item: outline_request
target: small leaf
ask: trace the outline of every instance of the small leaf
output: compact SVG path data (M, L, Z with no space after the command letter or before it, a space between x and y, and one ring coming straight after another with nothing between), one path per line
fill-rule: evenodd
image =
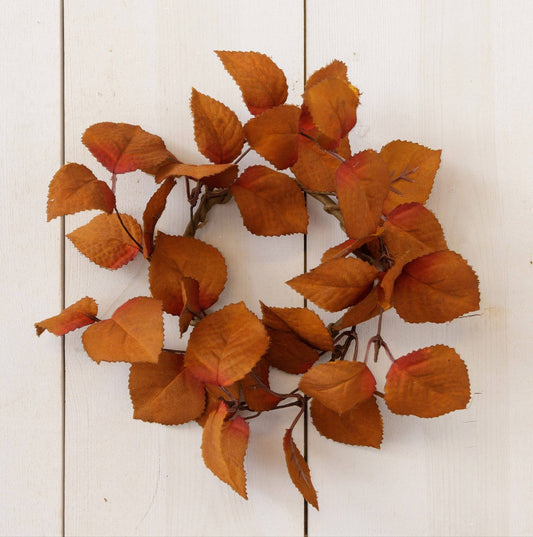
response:
M311 480L309 466L294 443L291 430L287 428L283 440L283 447L288 471L292 481L295 486L300 492L306 501L318 510L317 494Z
M300 108L293 105L281 105L265 112L259 116L249 120L244 127L244 131L247 141L254 150L279 169L284 169L293 165L298 160L298 132L299 128Z
M307 212L303 193L291 178L286 175L263 166L251 166L244 171L235 183L230 187L243 218L244 224L249 231L257 235L270 236L276 236L297 233L306 233L308 220Z
M246 105L252 115L258 115L269 109L282 104L286 101L288 93L287 81L283 72L267 55L255 52L216 51L217 55L222 62L225 68L235 81L239 87Z
M38 337L46 330L57 336L62 336L69 332L96 322L96 318L98 311L97 303L91 297L85 297L63 310L60 314L36 323L35 326Z
M323 80L330 78L337 78L348 82L347 73L347 68L346 64L341 61L337 60L333 60L331 63L319 69L312 74L308 79L305 88L306 90L310 88Z
M227 421L228 411L224 402L220 402L218 409L210 414L205 424L202 439L202 454L205 464L210 471L222 481L226 483L245 499L247 499L246 486L246 475L244 467L244 461L249 439L249 426L243 418L239 416Z
M196 180L200 180L209 187L214 188L226 188L232 184L236 178L238 173L238 167L233 164L211 164L197 165L178 163L171 163L160 168L155 178L156 182L159 183L170 177L189 177Z
M359 93L347 82L338 78L327 78L306 89L304 96L304 103L308 109L316 126L326 136L334 141L336 147L341 139L345 137L355 125L357 119L356 112L359 102Z
M166 202L169 195L176 183L173 177L168 177L150 199L146 206L143 216L143 254L145 258L149 259L153 252L153 234L158 221L166 207Z
M387 165L392 181L392 187L398 192L390 191L384 205L384 213L386 214L393 210L398 205L411 202L426 203L432 188L434 179L440 164L441 150L432 150L416 143L397 140L385 145L379 153Z
M316 399L312 399L310 408L313 424L321 435L332 440L350 445L367 446L379 449L383 438L383 421L375 397L371 397L346 412L339 414L331 410Z
M252 372L260 379L265 386L269 387L269 364L265 359L261 359L254 367L252 371L245 376L240 382L241 387L244 399L250 409L254 411L261 412L270 410L276 407L280 403L280 398L266 391L252 374Z
M286 283L306 298L327 311L339 311L358 302L368 293L378 273L376 268L362 260L351 257L329 260L308 272L294 278Z
M168 235L158 231L149 270L150 289L153 296L163 301L163 310L174 315L180 315L183 310L184 304L180 281L185 277L193 278L199 282L199 303L202 310L206 309L215 303L223 289L227 278L227 270L223 256L217 249L200 240L194 238Z
M184 355L165 351L161 353L157 364L147 363L135 363L131 366L129 378L129 390L134 409L133 417L144 421L161 423L167 425L180 425L201 416L205 406L205 396L203 384L186 369L183 363Z
M110 269L117 269L128 263L135 258L139 251L139 247L126 232L116 214L101 214L93 218L90 222L68 234L67 236L78 250L93 262L102 267ZM134 218L126 214L121 214L122 221L133 238L140 244L142 240L142 231L140 226Z
M340 244L330 248L322 255L321 262L324 263L329 260L341 258L346 256L362 246L373 240L381 234L383 228L378 228L377 232L357 240L353 239L349 239Z
M83 135L82 141L100 163L114 174L120 174L140 169L146 173L155 174L158 167L172 161L176 161L175 157L167 150L164 143L160 137L147 132L137 125L122 123L103 122L90 126Z
M357 154L345 162L338 168L336 176L339 205L344 218L347 235L354 239L360 239L374 233L381 219L383 204L389 192L390 178L387 167L379 155L375 151L367 150Z
M381 309L382 309L378 301L378 297L377 288L375 287L360 301L349 308L340 321L335 324L335 328L342 329L360 324L380 314Z
M462 257L453 251L445 250L421 257L407 264L396 281L394 288L393 304L399 314L405 321L414 323L427 322L443 323L454 319L464 314L479 309L479 296L478 279L474 271Z
M71 214L90 209L98 209L111 213L115 206L115 196L106 183L98 180L88 168L80 164L70 163L60 168L53 178L49 186L47 210L47 220L49 221L56 217Z
M268 348L269 340L265 329L256 316L245 307L244 302L231 304L207 316L198 323L191 334L185 357L186 367L203 382L225 386L229 385L243 378L256 364Z
M144 297L137 297L129 300L117 309L110 319L98 322L89 327L82 336L83 345L88 355L96 362L106 361L111 362L148 362L157 363L163 344L163 320L160 300Z
M200 152L212 162L216 164L229 163L239 156L245 140L242 125L234 112L225 105L218 101L193 89L190 103L194 121L195 140Z
M467 369L464 363L454 349L443 345L436 345L417 350L398 359L393 363L386 377L385 394L385 401L390 410L397 414L405 414L428 418L440 416L455 410L464 409L470 400L470 388Z
M361 362L345 361L334 361L315 365L303 375L299 384L300 390L310 397L314 397L321 403L338 414L342 414L371 397L375 391L376 383L375 379L368 367Z

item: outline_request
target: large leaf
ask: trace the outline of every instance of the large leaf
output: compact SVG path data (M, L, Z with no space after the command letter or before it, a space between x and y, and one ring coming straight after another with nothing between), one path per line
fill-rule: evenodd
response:
M234 112L225 105L218 101L193 89L190 103L194 121L195 140L200 152L211 161L217 164L232 162L241 152L244 142L244 135L242 125Z
M98 180L88 168L80 164L70 163L60 168L53 178L49 186L47 210L47 220L49 221L56 217L71 214L90 209L98 209L111 213L115 206L115 196L106 183Z
M282 104L286 101L288 93L286 78L282 70L266 55L256 52L224 51L215 51L225 68L239 86L245 103L252 115L258 115L269 109Z
M142 231L140 226L134 218L126 214L121 214L120 218L115 214L100 214L92 219L89 223L75 230L67 235L77 249L93 262L102 267L110 269L117 269L133 260L139 252L142 239ZM124 229L122 222L128 231Z
M38 337L46 330L58 336L62 336L69 332L96 322L96 318L98 310L96 302L91 297L85 297L65 309L57 315L34 324Z
M450 321L466 313L479 309L479 296L478 279L474 271L460 255L449 250L445 250L427 255L414 260L405 266L400 276L396 280L394 288L393 304L399 314L405 321L414 323L427 322L433 322L440 323Z
M161 353L157 363L135 363L131 366L129 378L129 390L134 409L133 417L144 421L161 423L168 425L180 425L201 416L205 406L205 396L203 384L184 367L184 355L166 351Z
M87 354L95 361L122 362L134 363L139 362L157 363L163 344L163 320L161 302L155 299L146 297L137 297L129 300L117 309L110 319L101 321L90 326L83 334L82 341Z
M174 156L167 150L164 143L160 137L144 131L140 126L123 123L102 122L91 126L83 134L82 141L101 164L114 174L119 174L133 171L138 169L154 175L160 165L176 160Z
M298 160L298 132L299 128L300 108L293 105L281 105L265 112L259 116L249 120L244 127L244 131L247 141L254 150L279 169L284 169L293 165Z
M390 410L397 414L410 414L426 418L439 416L452 411L465 408L470 399L470 388L467 369L464 363L454 349L443 345L436 345L415 351L396 360L392 365L386 377L385 394L385 400Z
M316 365L303 375L299 384L300 390L310 397L316 398L321 403L338 414L343 413L369 398L373 395L376 385L375 379L368 367L361 362L345 361L340 360Z
M322 264L308 272L294 278L287 282L292 288L320 307L328 311L339 311L359 301L368 293L378 273L377 269L364 261L352 257L348 258L333 259Z
M199 302L202 309L206 309L215 303L223 289L226 281L227 271L224 259L220 252L215 248L195 238L167 235L159 231L156 238L154 251L151 259L149 272L150 288L153 296L162 300L164 310L168 313L178 315L183 311L184 304L180 281L185 277L193 278L199 282Z
M284 174L270 169L264 166L251 166L244 171L235 183L230 187L243 218L244 224L249 231L257 235L270 236L276 236L295 233L306 233L307 229L308 217L303 193L291 178Z
M233 488L238 494L247 500L246 485L246 475L244 467L244 461L249 439L249 427L242 417L238 416L230 420L225 420L228 416L228 410L225 402L220 402L218 409L210 414L204 426L202 441L202 455L207 468L212 471L214 475Z
M186 367L196 375L203 382L225 386L229 385L243 378L256 364L264 354L268 347L269 341L266 331L259 319L241 303L231 304L216 312L210 314L200 321L191 334L185 357Z

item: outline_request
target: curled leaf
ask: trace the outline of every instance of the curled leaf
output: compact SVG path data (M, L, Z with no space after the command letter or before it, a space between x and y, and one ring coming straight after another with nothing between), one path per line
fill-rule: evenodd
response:
M57 336L62 336L71 331L96 322L96 318L98 311L97 303L91 297L85 297L65 309L59 314L50 318L46 319L35 324L37 335L39 336L46 330Z
M161 182L170 177L189 177L196 180L200 180L209 187L216 188L225 188L231 185L236 178L238 173L238 167L233 164L212 164L196 165L180 163L170 163L160 168L155 178L156 182Z
M263 385L269 388L269 364L263 357L246 376L240 381L243 397L249 408L254 411L261 412L270 410L276 407L280 403L280 398L276 396L264 389ZM257 379L261 381L259 383Z

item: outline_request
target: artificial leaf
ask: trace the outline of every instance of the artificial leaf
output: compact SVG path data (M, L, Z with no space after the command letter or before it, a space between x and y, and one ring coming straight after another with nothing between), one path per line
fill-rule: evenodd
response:
M187 277L183 277L180 282L183 302L184 306L179 318L180 335L186 332L190 324L195 317L200 317L202 309L200 305L199 284L197 280Z
M231 304L214 313L209 314L198 323L192 332L185 357L186 367L203 382L225 386L229 385L243 378L255 365L267 350L269 340L265 329L257 317L245 307L244 302Z
M218 409L210 414L204 426L201 449L204 461L208 469L212 471L214 475L233 488L238 494L247 500L246 485L246 476L244 466L244 461L249 439L249 426L243 418L239 416L228 420L229 415L227 407L224 402L220 402Z
M379 305L386 310L392 306L395 282L400 275L406 263L400 258L394 262L393 266L388 269L383 275L376 289Z
M334 325L336 329L342 329L357 325L366 321L380 314L382 308L378 300L377 288L375 286L361 301L350 307L340 320Z
M221 401L225 401L229 406L233 400L239 400L240 392L239 382L234 383L234 384L224 387L224 392L220 386L209 384L205 384L206 400L206 404L204 412L195 421L203 428L212 412L216 412L219 406Z
M322 263L334 259L345 257L357 249L371 241L372 241L382 233L382 228L378 228L377 232L357 240L353 239L348 239L340 244L330 248L322 255L321 260Z
M301 377L299 385L300 390L307 395L316 399L321 403L338 414L343 413L369 398L373 395L376 385L375 379L371 372L365 364L361 362L339 360L315 365Z
M199 282L199 304L202 310L206 309L215 303L223 289L226 281L227 271L224 259L220 252L215 248L198 239L189 237L173 236L158 232L149 270L149 279L152 296L163 301L163 308L167 313L178 315L183 311L184 303L180 282L185 277L193 278Z
M330 78L338 78L348 82L347 73L347 67L345 63L341 61L337 60L333 60L331 63L319 69L312 74L308 79L306 83L305 89L308 89L315 85L323 80Z
M139 169L147 173L155 174L159 166L172 161L176 161L175 157L167 150L164 143L160 137L144 131L140 126L123 123L102 122L91 126L83 133L82 141L100 163L114 174L119 174L134 171Z
M479 309L479 296L478 279L474 271L460 255L449 250L445 250L420 257L404 266L401 275L395 280L393 304L399 314L405 321L414 323L425 322L433 322L440 323L450 321L466 313Z
M35 324L36 332L39 337L45 330L58 336L62 336L69 332L81 327L89 325L97 321L96 317L98 312L98 308L96 302L91 297L85 297L65 309L59 315L46 319Z
M270 236L276 236L295 233L306 233L307 229L308 217L303 193L291 178L284 174L259 165L248 167L231 187L231 191L236 201L242 216L244 224L249 231L257 235Z
M70 163L61 167L54 176L49 186L47 210L47 220L49 221L56 217L75 213L81 211L93 209L98 209L111 213L115 206L115 196L107 184L103 181L99 181L87 167L74 163Z
M266 55L256 52L224 51L216 51L217 55L222 62L225 68L235 81L239 87L246 105L252 115L258 115L269 109L282 104L286 101L288 92L287 82L283 71Z
M339 166L336 177L339 206L343 215L347 235L354 239L359 239L374 233L381 219L383 204L389 192L390 178L387 166L378 154L372 150L367 150L357 154Z
M432 188L434 179L440 164L441 150L432 150L424 146L411 142L396 140L386 145L381 149L380 154L388 167L392 182L391 186L395 191L391 189L384 204L384 213L386 214L393 210L398 205L411 202L426 203Z
M160 168L155 178L158 183L170 177L188 177L198 181L200 180L209 187L214 188L226 188L232 184L236 178L238 173L238 167L233 164L212 164L196 165L180 163L171 163Z
M146 362L157 363L163 344L164 334L161 301L146 297L137 297L129 300L117 309L110 319L100 321L90 326L83 334L82 341L87 354L96 362L106 361L111 362Z
M67 235L77 249L93 262L102 267L110 269L117 269L133 260L139 252L142 239L142 231L140 226L134 218L126 214L121 214L119 218L118 214L100 214L92 219L89 223L75 230Z
M283 446L287 468L292 481L295 486L303 496L305 500L318 510L317 494L311 480L309 467L307 463L296 446L292 437L292 430L286 429L283 441Z
M194 121L195 140L200 152L212 162L216 164L229 163L239 156L245 140L242 125L234 112L225 105L218 101L193 89L190 103Z
M251 372L246 375L240 382L241 387L244 399L250 409L254 411L261 412L270 410L276 407L279 403L281 399L275 395L265 390L263 385L269 388L269 364L265 359L261 359L254 367ZM259 383L257 379L261 381Z
M385 401L390 410L397 414L406 414L429 418L439 416L455 410L464 409L470 400L470 386L466 366L454 349L444 345L437 345L417 350L398 359L393 363L386 377L385 392Z
M263 113L257 117L250 119L243 128L247 141L254 150L279 169L284 169L293 165L298 160L298 148L300 108L293 105L281 105Z
M312 420L314 425L321 435L337 442L353 445L374 447L379 449L383 438L383 421L375 397L372 397L341 414L336 413L321 403L316 399L312 399L310 408Z
M351 257L329 260L308 272L294 278L286 283L306 298L327 311L339 311L359 301L368 293L378 272L375 267L362 260Z
M169 425L178 425L195 419L201 415L205 406L205 396L203 384L184 367L184 355L166 351L161 353L157 363L133 363L130 370L129 381L129 389L134 411L133 417L144 421L153 422Z
M306 89L304 96L304 103L309 111L314 122L320 131L334 142L334 147L326 147L332 149L337 146L341 138L345 137L355 125L357 119L356 112L359 101L359 92L346 81L338 78L327 78Z
M143 254L145 258L149 259L153 252L153 238L155 227L165 208L167 199L170 193L176 184L175 179L171 177L167 177L163 183L153 195L147 203L143 216Z

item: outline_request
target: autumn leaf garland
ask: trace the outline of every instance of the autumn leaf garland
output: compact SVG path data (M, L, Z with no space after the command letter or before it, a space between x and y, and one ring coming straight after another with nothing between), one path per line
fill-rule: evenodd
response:
M311 75L306 84L301 105L287 104L287 83L284 73L268 56L255 52L216 52L238 87L252 117L243 125L235 113L219 100L193 89L190 103L197 149L210 163L183 163L168 151L162 139L135 125L105 122L88 127L81 141L111 174L109 185L80 164L68 163L54 175L49 187L47 220L89 209L103 211L67 237L92 263L116 271L141 253L149 264L150 297L134 297L118 308L109 319L99 319L95 300L86 296L53 317L35 324L38 336L45 330L59 336L86 326L82 342L92 360L130 363L129 389L136 419L173 426L195 420L203 427L202 454L206 467L243 497L247 497L244 463L250 432L250 421L267 411L284 408L295 413L284 431L278 431L290 478L306 500L318 509L317 495L307 463L293 439L293 430L309 403L312 422L321 435L338 442L380 448L383 436L383 421L377 399L381 397L391 412L431 418L466 407L471 396L467 368L455 350L442 344L420 349L396 359L381 333L383 312L393 307L406 322L447 322L479 308L478 279L470 265L458 254L448 249L441 225L426 205L440 161L440 153L415 143L397 140L376 151L369 149L352 154L347 136L356 123L360 92L348 81L346 64L336 60ZM242 302L216 307L229 271L221 251L195 237L197 229L206 222L210 208L234 199L247 229L256 235L275 236L307 232L308 219L305 194L316 199L338 222L348 237L325 252L319 265L286 283L319 308L338 313L338 320L326 327L317 313L306 308L282 308L261 303L261 320ZM117 210L114 188L118 176L137 170L151 174L159 186L146 205L141 222ZM177 182L186 181L192 219L182 236L169 235L156 228ZM164 348L163 312L176 317L180 335L190 331L189 344L184 352ZM391 361L383 393L377 391L369 357L371 350L376 361L381 350ZM270 385L270 368L301 376L293 391L281 394ZM360 354L357 326L375 317L378 329ZM253 149L272 165L242 167L243 158Z

